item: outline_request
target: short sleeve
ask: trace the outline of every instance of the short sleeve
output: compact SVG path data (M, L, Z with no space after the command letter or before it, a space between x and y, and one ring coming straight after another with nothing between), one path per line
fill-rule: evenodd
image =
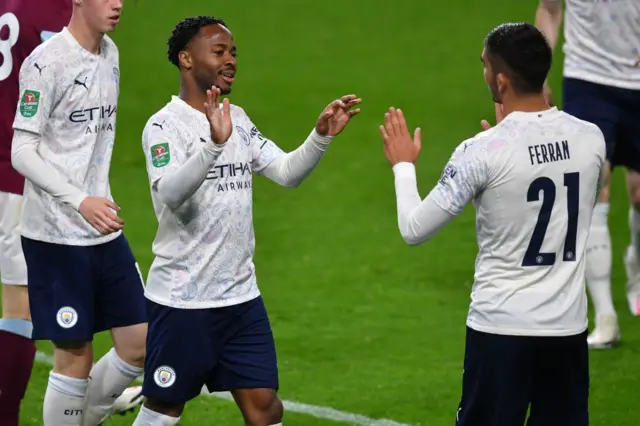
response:
M59 69L57 64L48 62L44 55L38 52L27 58L22 64L19 75L19 84L20 96L14 121L13 128L41 135L56 103L56 91Z
M266 167L276 158L284 153L274 142L264 137L246 114L244 113L247 127L249 129L249 145L251 153L252 170L257 173L264 169Z
M147 124L143 132L143 148L145 155L148 174L149 178L152 183L157 181L166 173L177 168L187 160L187 154L185 144L176 134L166 121L158 119L151 119Z
M459 215L467 204L474 200L487 185L488 181L488 167L486 157L486 152L483 148L481 143L470 141L466 141L456 149L445 167L435 188L431 192L430 196L440 208L453 215Z

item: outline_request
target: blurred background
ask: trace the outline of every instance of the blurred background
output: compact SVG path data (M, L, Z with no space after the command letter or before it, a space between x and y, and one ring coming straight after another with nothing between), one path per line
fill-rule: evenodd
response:
M431 190L454 147L480 130L480 119L494 121L492 100L483 79L480 58L485 34L505 21L533 21L536 2L493 0L451 0L444 2L408 0L292 1L128 0L115 38L120 50L121 82L116 144L111 174L112 191L126 222L125 230L145 275L153 258L151 248L157 225L150 198L140 134L148 118L178 93L178 71L168 62L166 42L175 24L186 16L205 14L224 18L234 35L238 49L238 73L230 101L243 107L263 134L289 152L305 140L324 106L341 95L355 93L363 98L361 115L336 139L315 173L297 190L286 189L258 176L254 182L254 216L257 242L256 273L273 325L278 351L282 399L287 400L284 424L312 426L343 424L372 425L453 425L460 396L465 326L476 253L474 210L470 207L430 243L417 247L406 247L397 228L393 175L383 153L377 128L389 106L402 107L411 127L423 128L423 150L418 166L419 187L423 198ZM622 174L615 173L610 218L614 252L613 287L624 343L614 351L592 352L591 425L637 426L639 415L637 370L640 366L640 329L626 308L622 255L628 241L626 192ZM184 426L241 424L240 414L231 402L217 397L201 397L189 404L181 422ZM52 349L48 343L39 346L41 362L37 362L22 413L22 425L40 425L41 407L50 366L45 362ZM561 51L558 47L551 79L555 101L561 103ZM110 347L109 335L98 335L95 342L97 360ZM135 416L110 419L106 425L131 425Z

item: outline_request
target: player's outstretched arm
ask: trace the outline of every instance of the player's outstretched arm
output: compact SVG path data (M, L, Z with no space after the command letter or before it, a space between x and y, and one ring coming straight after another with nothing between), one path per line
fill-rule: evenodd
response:
M466 146L458 149L445 169L438 184L425 199L421 200L418 192L415 165L421 149L421 130L417 128L412 139L401 110L391 109L385 116L385 124L379 128L384 144L385 155L392 167L394 173L398 220L398 225L403 238L409 245L416 245L427 241L432 238L448 223L461 212L465 205L473 199L482 186L483 173L469 173L477 163L474 157L466 155Z
M148 174L152 184L152 189L157 195L159 200L173 210L178 209L200 188L210 170L221 154L232 131L229 100L225 99L222 110L219 106L220 91L216 88L207 92L207 102L205 106L206 115L211 125L211 139L202 143L196 153L187 158L185 146L181 139L178 131L173 129L170 121L161 126L151 118L143 133L143 146L146 154Z
M295 150L289 153L278 152L269 163L260 173L279 184L286 187L295 187L301 184L308 175L313 171L324 155L332 139L340 133L345 128L352 118L360 112L360 108L353 108L361 103L361 99L354 95L347 95L329 104L319 117L314 129L304 142Z

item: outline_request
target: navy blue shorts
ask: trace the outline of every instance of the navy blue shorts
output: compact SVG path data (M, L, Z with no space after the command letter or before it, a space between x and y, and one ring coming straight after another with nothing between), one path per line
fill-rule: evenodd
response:
M71 341L92 341L95 333L118 327L129 326L146 322L145 302L143 281L136 261L124 235L120 235L116 240L93 246L74 246L55 244L33 240L22 237L22 248L26 259L28 279L28 290L33 327L33 340Z
M147 339L147 354L145 362L145 374L142 393L147 397L166 403L185 403L200 394L204 385L212 392L259 388L279 390L278 370L274 339L263 299L259 297L248 302L228 307L205 309L178 309L148 301L149 325Z
M578 335L565 337L543 337L511 336L483 333L467 328L466 345L464 363L462 396L457 415L456 426L524 426L529 408L529 419L526 426L588 426L589 371L587 337L586 331Z
M622 166L640 173L640 90L625 89L602 85L571 78L563 78L563 110L568 113L580 119L596 124L604 134L607 146L607 158L613 167Z

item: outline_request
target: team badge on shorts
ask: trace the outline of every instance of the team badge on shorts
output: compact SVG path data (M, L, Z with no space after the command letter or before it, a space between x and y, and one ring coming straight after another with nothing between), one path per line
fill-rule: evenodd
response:
M56 317L58 323L61 327L66 329L71 328L75 326L78 320L78 316L76 311L71 307L63 307L58 310Z
M173 385L176 379L176 373L171 367L167 366L161 366L155 370L154 375L154 381L158 386L163 388L167 388Z

